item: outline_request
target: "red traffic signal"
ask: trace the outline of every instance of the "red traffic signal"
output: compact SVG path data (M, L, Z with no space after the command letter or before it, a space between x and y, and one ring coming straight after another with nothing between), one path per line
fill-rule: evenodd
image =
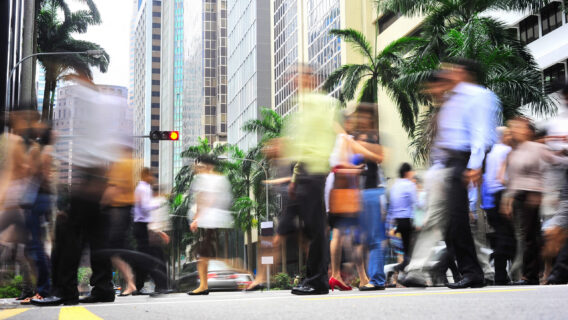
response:
M175 141L179 140L179 132L177 131L164 131L152 130L154 131L150 131L149 138L154 141L162 140L166 140Z

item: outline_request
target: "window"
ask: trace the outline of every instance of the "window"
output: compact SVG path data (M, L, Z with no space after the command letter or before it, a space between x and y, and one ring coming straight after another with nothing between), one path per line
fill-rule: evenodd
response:
M159 97L160 95L160 93L155 91L152 91L152 97Z
M159 108L160 107L159 103L152 103L151 106L151 108Z
M152 80L152 85L160 85L160 80Z
M151 115L151 119L154 120L160 120L160 116L158 115Z
M155 51L160 51L160 46L152 46L152 50Z
M538 16L532 15L523 20L519 23L520 37L520 41L526 44L528 44L539 38Z
M152 16L155 17L161 17L161 12L157 11L159 12L152 12Z
M399 13L390 12L386 12L378 21L379 30L379 34L383 32L385 30L397 20L400 18L401 14Z
M159 155L159 150L151 150L151 154L154 155Z
M562 8L560 2L552 2L544 7L540 12L541 18L542 34L545 35L550 32L556 29L562 25Z
M152 23L152 28L160 28L161 27L160 23Z
M153 68L152 71L152 73L159 74L160 73L160 69L158 68Z
M159 126L151 126L151 130L154 131L155 130L159 130Z
M550 67L543 70L544 90L547 93L551 93L556 91L565 83L566 79L566 63L558 63Z
M161 39L161 35L159 34L152 34L152 39L156 40L160 40Z
M159 162L157 161L152 161L151 163L151 167L158 167L159 166Z
M152 62L160 62L160 57L152 57Z

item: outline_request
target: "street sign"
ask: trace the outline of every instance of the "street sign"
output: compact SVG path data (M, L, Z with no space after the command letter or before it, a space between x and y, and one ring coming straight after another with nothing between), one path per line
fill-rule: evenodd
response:
M272 256L262 256L261 259L261 264L266 265L270 265L274 263L274 257Z

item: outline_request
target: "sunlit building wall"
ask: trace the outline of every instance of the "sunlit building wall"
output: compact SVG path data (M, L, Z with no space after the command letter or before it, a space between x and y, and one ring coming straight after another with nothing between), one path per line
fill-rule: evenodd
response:
M249 120L258 118L262 107L271 108L271 86L270 81L271 77L270 62L271 55L270 30L270 2L259 0L228 0L228 50L229 54L228 61L228 142L232 145L236 145L241 149L246 151L257 144L259 140L258 134L244 132L241 127Z

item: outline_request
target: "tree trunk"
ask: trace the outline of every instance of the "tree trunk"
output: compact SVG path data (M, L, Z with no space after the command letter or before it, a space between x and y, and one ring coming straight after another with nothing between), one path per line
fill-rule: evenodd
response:
M229 245L229 241L228 236L229 238L229 232L228 230L224 230L224 258L227 259L229 258L229 251L228 249Z
M252 230L249 228L247 231L247 269L252 272L254 270L253 266L252 241Z
M56 90L56 86L57 82L56 81L52 81L51 88L51 93L49 109L48 120L52 120L53 118L54 107Z
M50 81L46 80L44 88L43 102L42 109L42 120L46 122L49 118L49 114L50 96Z

